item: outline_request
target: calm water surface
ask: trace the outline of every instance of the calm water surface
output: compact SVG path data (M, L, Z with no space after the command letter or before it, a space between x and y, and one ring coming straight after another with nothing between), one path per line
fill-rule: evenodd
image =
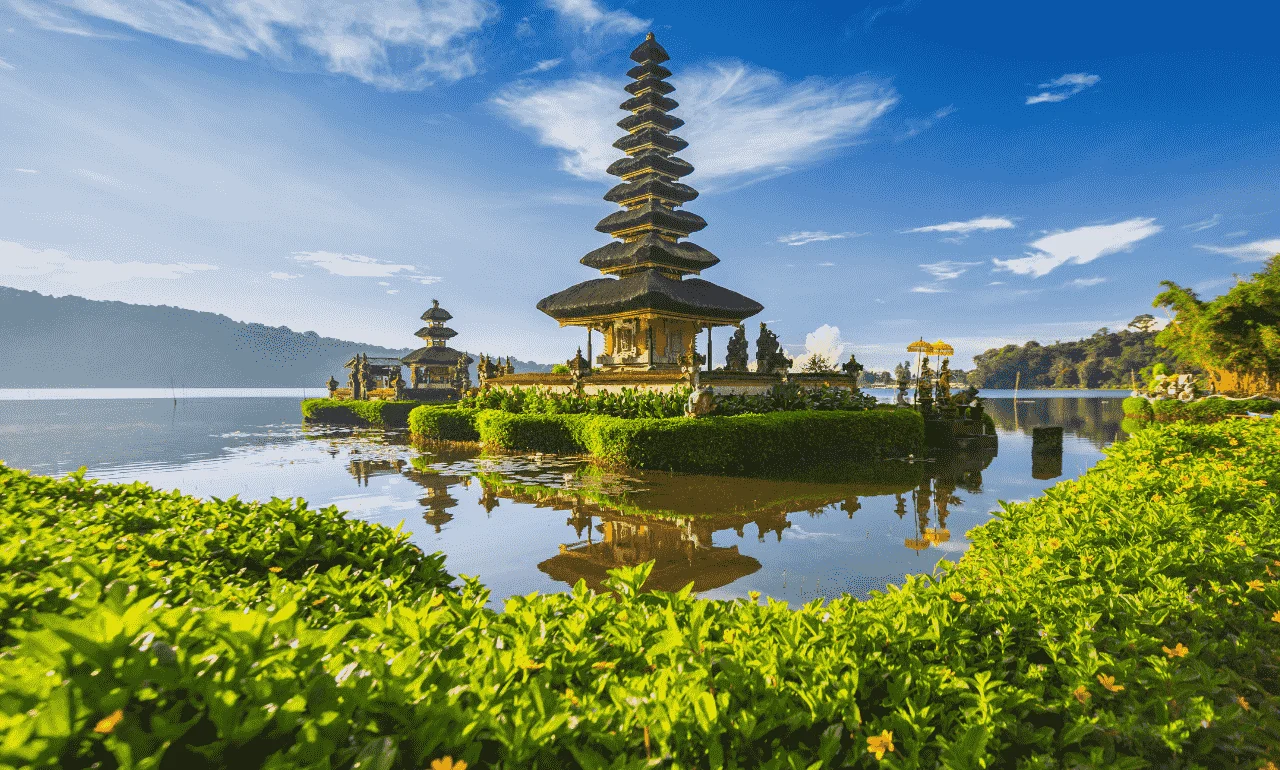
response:
M929 572L940 558L957 559L967 546L965 531L988 520L1001 501L1025 500L1064 478L1076 477L1100 459L1102 447L1121 437L1121 393L1020 392L1017 404L997 390L984 393L1001 435L999 454L893 463L858 481L836 478L800 481L739 479L645 472L603 472L574 458L482 456L472 452L424 452L408 446L399 432L303 428L296 397L231 397L173 398L0 399L0 458L12 466L58 475L85 465L92 477L110 481L141 481L202 497L255 499L303 497L314 506L335 505L361 519L405 528L424 551L444 551L451 573L480 576L498 602L510 595L564 590L580 578L596 585L610 567L656 560L650 586L676 590L691 581L704 597L744 597L750 590L797 603L847 592L862 596L915 572ZM1039 424L1065 427L1062 465L1032 463L1030 430Z

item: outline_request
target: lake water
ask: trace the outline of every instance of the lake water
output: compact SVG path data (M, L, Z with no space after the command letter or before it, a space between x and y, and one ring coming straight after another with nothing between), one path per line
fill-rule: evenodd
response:
M109 481L140 481L202 497L255 499L302 497L313 506L336 505L354 517L395 527L400 522L424 551L444 551L451 573L479 576L497 601L512 595L565 590L580 577L595 586L611 567L655 560L650 586L675 590L691 581L704 597L744 597L750 590L797 603L847 592L862 596L915 572L929 572L940 558L957 559L967 546L966 531L988 520L1001 501L1026 500L1061 479L1079 475L1101 458L1101 449L1121 436L1121 392L1021 392L1017 403L998 390L983 394L999 429L998 455L949 457L920 463L893 462L860 482L835 478L803 481L736 479L647 472L604 472L574 458L483 456L470 452L435 453L413 449L399 432L302 427L296 395L178 397L40 398L0 397L0 458L10 465L56 476L86 465L90 476ZM1062 463L1033 464L1030 431L1039 424L1065 427Z

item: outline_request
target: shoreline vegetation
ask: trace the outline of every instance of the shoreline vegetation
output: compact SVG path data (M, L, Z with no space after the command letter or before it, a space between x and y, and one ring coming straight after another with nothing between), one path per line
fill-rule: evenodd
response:
M1226 420L1213 425L1157 424L1110 448L1098 466L1026 503L1007 503L994 521L968 532L972 545L960 560L860 601L848 597L796 607L770 600L705 601L688 592L643 592L648 565L614 572L606 594L586 590L511 598L502 613L486 609L487 593L478 579L453 580L438 554L424 555L400 533L296 501L201 500L143 485L99 484L77 473L58 480L0 466L0 766L84 768L122 764L203 768L235 766L420 768L438 766L733 767L937 767L1201 766L1255 769L1280 760L1280 679L1273 655L1280 646L1280 431L1272 420Z

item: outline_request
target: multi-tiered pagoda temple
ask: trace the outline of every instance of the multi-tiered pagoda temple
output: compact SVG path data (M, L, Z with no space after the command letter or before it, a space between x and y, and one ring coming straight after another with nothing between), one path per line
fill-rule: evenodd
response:
M425 341L427 346L417 349L400 360L411 370L411 387L415 389L448 388L457 388L468 367L474 360L471 356L447 346L448 341L458 334L444 324L453 317L448 311L440 307L439 301L433 299L431 307L420 318L428 324L414 334Z
M720 260L708 250L682 239L706 227L705 219L680 207L698 197L695 189L678 181L695 170L689 163L673 155L689 145L671 133L685 123L668 113L679 105L668 96L675 88L665 81L672 73L662 65L670 58L651 32L630 56L638 64L626 73L634 80L624 88L632 96L620 106L630 114L616 124L629 133L612 145L628 155L609 166L606 172L623 180L603 197L624 209L602 219L595 229L618 239L582 257L581 263L604 273L606 277L583 282L541 300L536 306L563 325L582 326L603 333L605 350L592 362L609 371L677 369L693 359L698 332L718 326L735 326L763 309L759 302L695 276Z

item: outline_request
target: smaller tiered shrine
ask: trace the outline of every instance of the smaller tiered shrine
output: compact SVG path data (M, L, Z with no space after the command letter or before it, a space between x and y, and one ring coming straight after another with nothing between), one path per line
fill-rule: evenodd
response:
M459 394L470 387L469 366L475 361L471 356L448 346L448 342L457 335L456 331L444 325L454 317L433 298L431 308L422 314L421 318L427 324L414 334L427 344L400 359L410 370L410 392L406 396L423 400L442 400L431 397L436 396L448 397L448 393Z

